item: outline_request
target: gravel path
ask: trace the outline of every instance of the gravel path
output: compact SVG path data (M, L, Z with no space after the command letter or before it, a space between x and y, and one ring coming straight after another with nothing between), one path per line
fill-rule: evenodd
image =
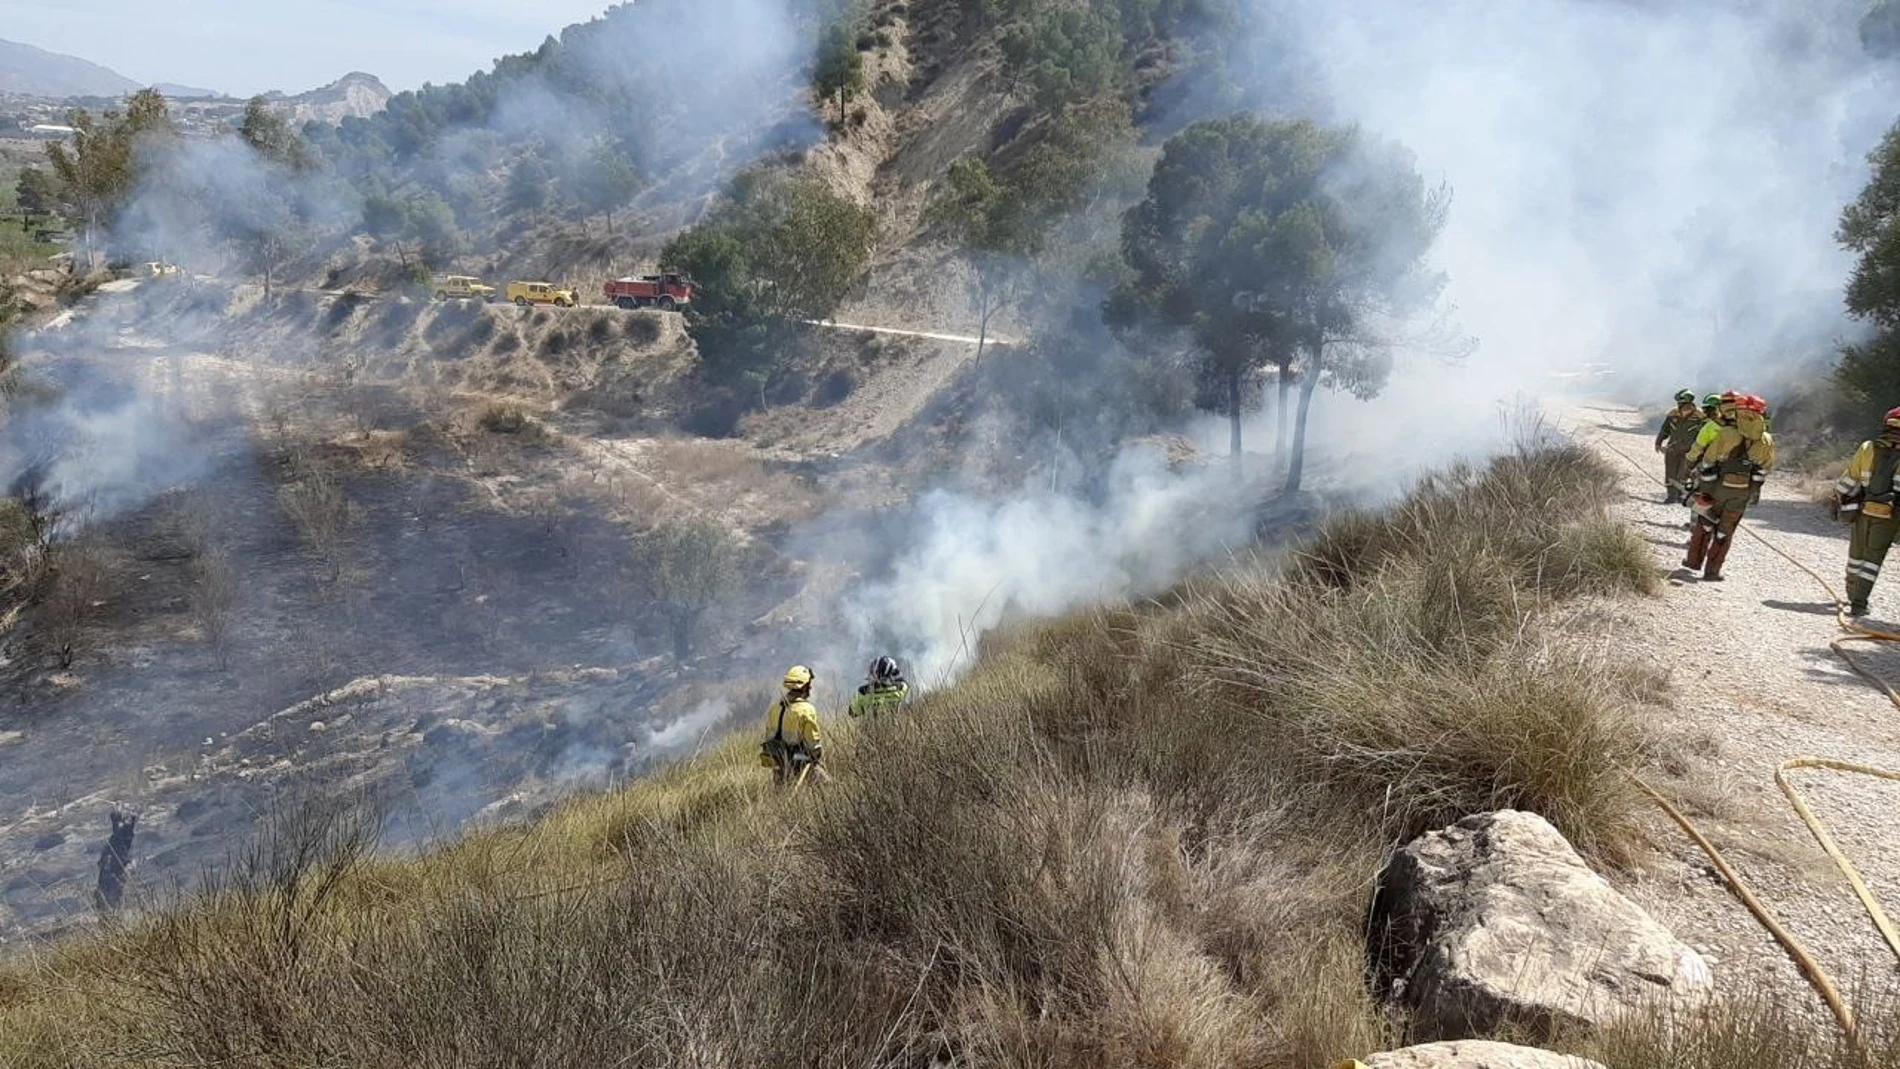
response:
M1653 452L1654 422L1626 407L1582 404L1562 411L1558 423L1585 442L1614 447L1653 470L1638 471L1622 456L1603 450L1625 477L1617 514L1650 544L1666 583L1658 599L1612 606L1603 638L1666 673L1681 747L1678 790L1687 809L1785 925L1799 937L1841 984L1869 997L1900 995L1900 969L1844 878L1828 860L1772 781L1776 765L1791 756L1815 755L1900 770L1900 711L1827 648L1839 633L1828 596L1813 579L1754 539L1739 534L1720 583L1701 583L1679 565L1687 537L1685 508L1662 504L1661 457ZM1690 944L1712 955L1719 987L1733 993L1761 980L1818 1016L1826 1011L1783 952L1722 884L1705 859L1674 826L1660 821L1655 835L1664 857L1635 877L1634 894ZM1826 771L1797 771L1790 775L1891 915L1900 910L1900 783ZM1772 479L1744 523L1842 589L1848 530L1795 490L1788 472ZM1900 580L1890 579L1873 596L1870 624L1900 631ZM1861 663L1885 679L1900 683L1900 649L1862 646Z

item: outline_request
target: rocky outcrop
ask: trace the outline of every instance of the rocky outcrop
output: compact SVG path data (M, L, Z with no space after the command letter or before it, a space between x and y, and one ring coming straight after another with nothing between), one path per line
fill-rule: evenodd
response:
M1498 1042L1469 1040L1434 1043L1371 1055L1359 1063L1367 1069L1607 1069L1601 1063L1580 1057Z
M1587 866L1556 828L1537 815L1509 810L1472 816L1415 840L1398 853L1381 876L1370 928L1374 966L1390 997L1413 1009L1415 1037L1426 1041L1482 1037L1509 1025L1542 1036L1561 1030L1593 1028L1637 1006L1705 993L1713 982L1706 961Z

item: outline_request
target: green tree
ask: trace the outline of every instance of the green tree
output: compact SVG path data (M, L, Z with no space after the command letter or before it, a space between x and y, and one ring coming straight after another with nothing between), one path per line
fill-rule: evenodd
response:
M1353 130L1330 130L1307 121L1271 122L1245 115L1196 123L1168 140L1149 184L1147 198L1124 216L1122 250L1134 277L1110 299L1110 316L1123 324L1150 320L1189 329L1205 356L1204 375L1221 383L1237 468L1241 449L1240 419L1250 379L1265 365L1298 377L1300 392L1285 480L1288 493L1300 489L1311 399L1324 378L1363 397L1378 392L1389 364L1383 350L1389 326L1431 303L1442 288L1443 276L1426 269L1423 259L1444 222L1449 193L1427 187L1404 149L1368 141Z
M670 635L675 657L682 661L690 657L703 629L707 615L743 587L745 554L742 545L723 527L710 521L698 520L688 522L664 524L639 537L634 544L633 560L638 585L658 611Z
M505 198L506 205L512 211L535 214L547 205L552 177L545 163L537 155L529 154L517 160L510 170Z
M1889 399L1900 386L1900 123L1895 123L1868 158L1872 169L1869 180L1854 202L1844 209L1836 235L1838 243L1858 256L1845 289L1845 306L1850 315L1871 325L1872 337L1844 347L1836 378L1856 402L1880 411L1892 404Z
M606 140L597 143L579 169L574 186L575 198L580 210L603 215L610 237L614 232L614 213L638 191L642 184L639 172Z
M282 115L272 109L262 95L249 99L239 130L239 137L264 159L298 173L310 170L316 162L311 148Z
M174 132L165 99L154 90L146 89L131 96L124 111L111 110L96 119L83 108L70 113L69 123L76 131L70 146L56 142L47 146L48 158L61 189L60 199L74 208L82 223L89 268L97 267L96 235L136 185L143 154Z
M821 181L761 169L741 173L726 197L702 222L675 237L662 252L662 262L688 271L700 284L689 319L701 347L702 370L715 379L741 379L763 389L793 347L798 323L827 318L861 277L869 261L876 230L873 214L827 188Z
M1069 108L1024 136L1025 146L1002 174L994 174L986 161L974 158L954 162L946 173L942 191L926 212L926 221L944 227L968 260L978 316L978 361L982 357L992 316L1016 297L1045 248L1051 229L1068 216L1086 213L1100 194L1113 194L1125 156L1132 155L1135 135L1127 107L1113 98L1099 98L1087 105Z
M247 268L260 276L266 300L270 299L284 264L299 245L306 229L292 202L275 183L267 179L250 185L220 205L218 224L227 240L234 245Z
M999 185L982 159L964 159L952 164L945 176L946 190L927 214L928 220L944 225L962 247L970 267L978 311L978 344L975 360L981 361L992 316L1020 284L1029 258L1039 250L1042 237L1033 224L1019 190Z
M59 184L51 174L37 167L27 166L20 171L16 185L16 202L21 211L28 215L41 215L54 213L61 204Z
M821 35L813 75L813 89L821 103L835 100L838 108L838 122L842 125L845 120L845 109L851 96L862 90L864 84L863 59L855 44L854 26L857 22L855 6L851 6L828 23Z

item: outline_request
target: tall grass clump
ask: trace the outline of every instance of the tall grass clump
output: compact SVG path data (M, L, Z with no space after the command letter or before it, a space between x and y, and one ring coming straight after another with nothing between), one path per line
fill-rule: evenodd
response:
M578 799L533 827L482 832L417 860L378 860L350 850L315 851L323 894L287 894L269 879L226 885L114 934L110 954L84 943L18 975L0 1007L0 1063L395 1067L416 1065L1057 1066L1307 1069L1395 1045L1404 1027L1368 993L1363 923L1377 870L1395 843L1473 812L1508 806L1542 812L1598 861L1621 862L1635 849L1637 806L1619 772L1649 760L1634 674L1544 624L1544 608L1568 598L1649 589L1650 570L1603 515L1612 474L1580 448L1547 443L1435 477L1383 511L1343 516L1283 563L1263 556L1196 577L1157 601L1104 607L987 636L971 671L897 716L838 727L826 750L835 781L788 796L770 788L746 736L618 791Z

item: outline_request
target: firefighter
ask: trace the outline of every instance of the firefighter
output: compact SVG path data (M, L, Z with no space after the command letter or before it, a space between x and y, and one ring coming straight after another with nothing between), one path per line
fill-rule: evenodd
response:
M868 714L875 716L885 711L894 710L903 704L908 695L908 686L896 661L888 656L880 656L870 665L866 683L858 687L848 709L849 716L855 718Z
M1699 429L1689 457L1685 461L1684 478L1688 479L1697 463L1697 456L1707 449L1723 427L1733 423L1737 394L1733 391L1726 391L1721 394L1711 394L1705 397L1703 402L1705 421Z
M784 695L768 710L768 726L773 733L762 743L760 764L774 769L774 783L780 786L795 784L805 777L820 783L827 777L821 766L823 747L817 711L810 699L815 675L807 668L799 664L789 669L783 680Z
M1682 499L1681 483L1685 473L1685 460L1704 422L1704 418L1696 406L1696 395L1690 389L1682 389L1675 394L1676 407L1664 417L1655 440L1655 450L1665 456L1666 504L1674 503Z
M1683 484L1695 515L1684 567L1701 570L1704 581L1722 581L1721 569L1732 546L1732 538L1748 506L1758 501L1774 456L1772 437L1766 432L1761 413L1767 405L1761 398L1729 392L1722 395L1719 432L1707 446L1693 448L1688 459L1692 471Z
M1857 617L1868 614L1868 601L1900 522L1895 517L1896 469L1900 469L1900 407L1887 411L1881 436L1862 443L1848 463L1836 486L1835 502L1839 517L1852 523L1846 579L1850 615Z

